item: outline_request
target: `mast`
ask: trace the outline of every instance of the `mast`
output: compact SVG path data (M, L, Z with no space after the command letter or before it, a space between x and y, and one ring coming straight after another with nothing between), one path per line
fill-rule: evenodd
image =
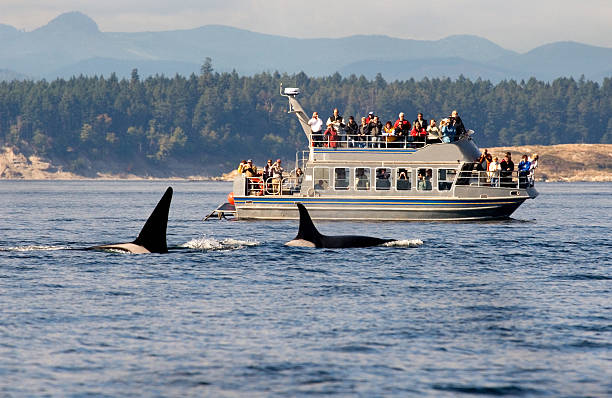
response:
M280 95L288 98L289 106L288 113L292 113L296 115L305 134L308 142L311 142L311 134L312 134L310 126L308 124L309 118L296 98L300 93L300 88L286 88L283 90L282 82L280 85Z

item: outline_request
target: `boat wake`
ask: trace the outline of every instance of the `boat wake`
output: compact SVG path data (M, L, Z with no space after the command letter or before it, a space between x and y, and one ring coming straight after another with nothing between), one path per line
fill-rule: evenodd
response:
M412 239L408 240L399 240L388 242L383 244L383 246L392 247L418 247L423 245L423 241L419 239Z
M233 250L260 245L260 242L252 240L242 240L230 238L221 240L218 240L213 238L201 237L203 238L194 239L181 245L181 247L186 248L205 251L228 250Z
M4 251L9 252L19 252L40 251L51 251L66 250L70 248L67 246L56 246L34 245L28 245L24 246L4 247L0 247L0 252Z

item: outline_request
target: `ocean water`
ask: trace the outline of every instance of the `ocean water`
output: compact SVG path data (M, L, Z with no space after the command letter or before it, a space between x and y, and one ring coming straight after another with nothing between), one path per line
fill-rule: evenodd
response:
M317 222L320 232L328 234L360 234L400 239L401 243L390 247L326 250L283 246L296 235L297 221L242 222L217 220L202 222L202 218L224 200L232 184L215 182L139 181L86 181L52 182L0 181L0 396L189 396L234 397L335 395L371 397L520 396L612 396L612 216L612 183L539 184L540 197L521 206L510 220L493 222L435 223ZM93 245L133 240L168 185L175 189L168 225L169 255L139 255L73 250Z

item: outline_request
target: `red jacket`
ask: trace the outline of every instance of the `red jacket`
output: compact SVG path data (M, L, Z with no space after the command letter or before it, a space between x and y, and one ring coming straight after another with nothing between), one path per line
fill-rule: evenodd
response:
M426 136L428 135L427 131L423 128L417 130L414 128L413 128L410 133L411 136Z
M338 134L334 128L330 127L324 132L324 137L329 140L329 147L336 148L338 139ZM323 145L328 146L326 142L325 144Z
M402 124L401 129L402 132L409 132L411 128L411 125L409 121L405 119L402 121L401 122L398 118L394 124L394 128L398 131L398 126L399 128L400 122Z

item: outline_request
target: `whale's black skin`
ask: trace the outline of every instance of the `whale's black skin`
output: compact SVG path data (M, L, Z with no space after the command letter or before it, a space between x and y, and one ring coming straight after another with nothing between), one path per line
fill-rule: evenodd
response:
M145 223L137 238L133 242L127 243L120 243L96 246L88 248L94 250L119 250L131 253L139 254L148 253L168 253L166 238L166 234L169 210L173 193L173 189L169 186L165 193Z
M389 242L394 241L394 239L382 239L373 237L353 235L337 236L327 236L318 232L312 221L306 208L300 203L296 203L298 207L300 215L300 221L298 234L293 240L286 243L289 246L299 246L323 248L349 248L368 247L380 245Z

